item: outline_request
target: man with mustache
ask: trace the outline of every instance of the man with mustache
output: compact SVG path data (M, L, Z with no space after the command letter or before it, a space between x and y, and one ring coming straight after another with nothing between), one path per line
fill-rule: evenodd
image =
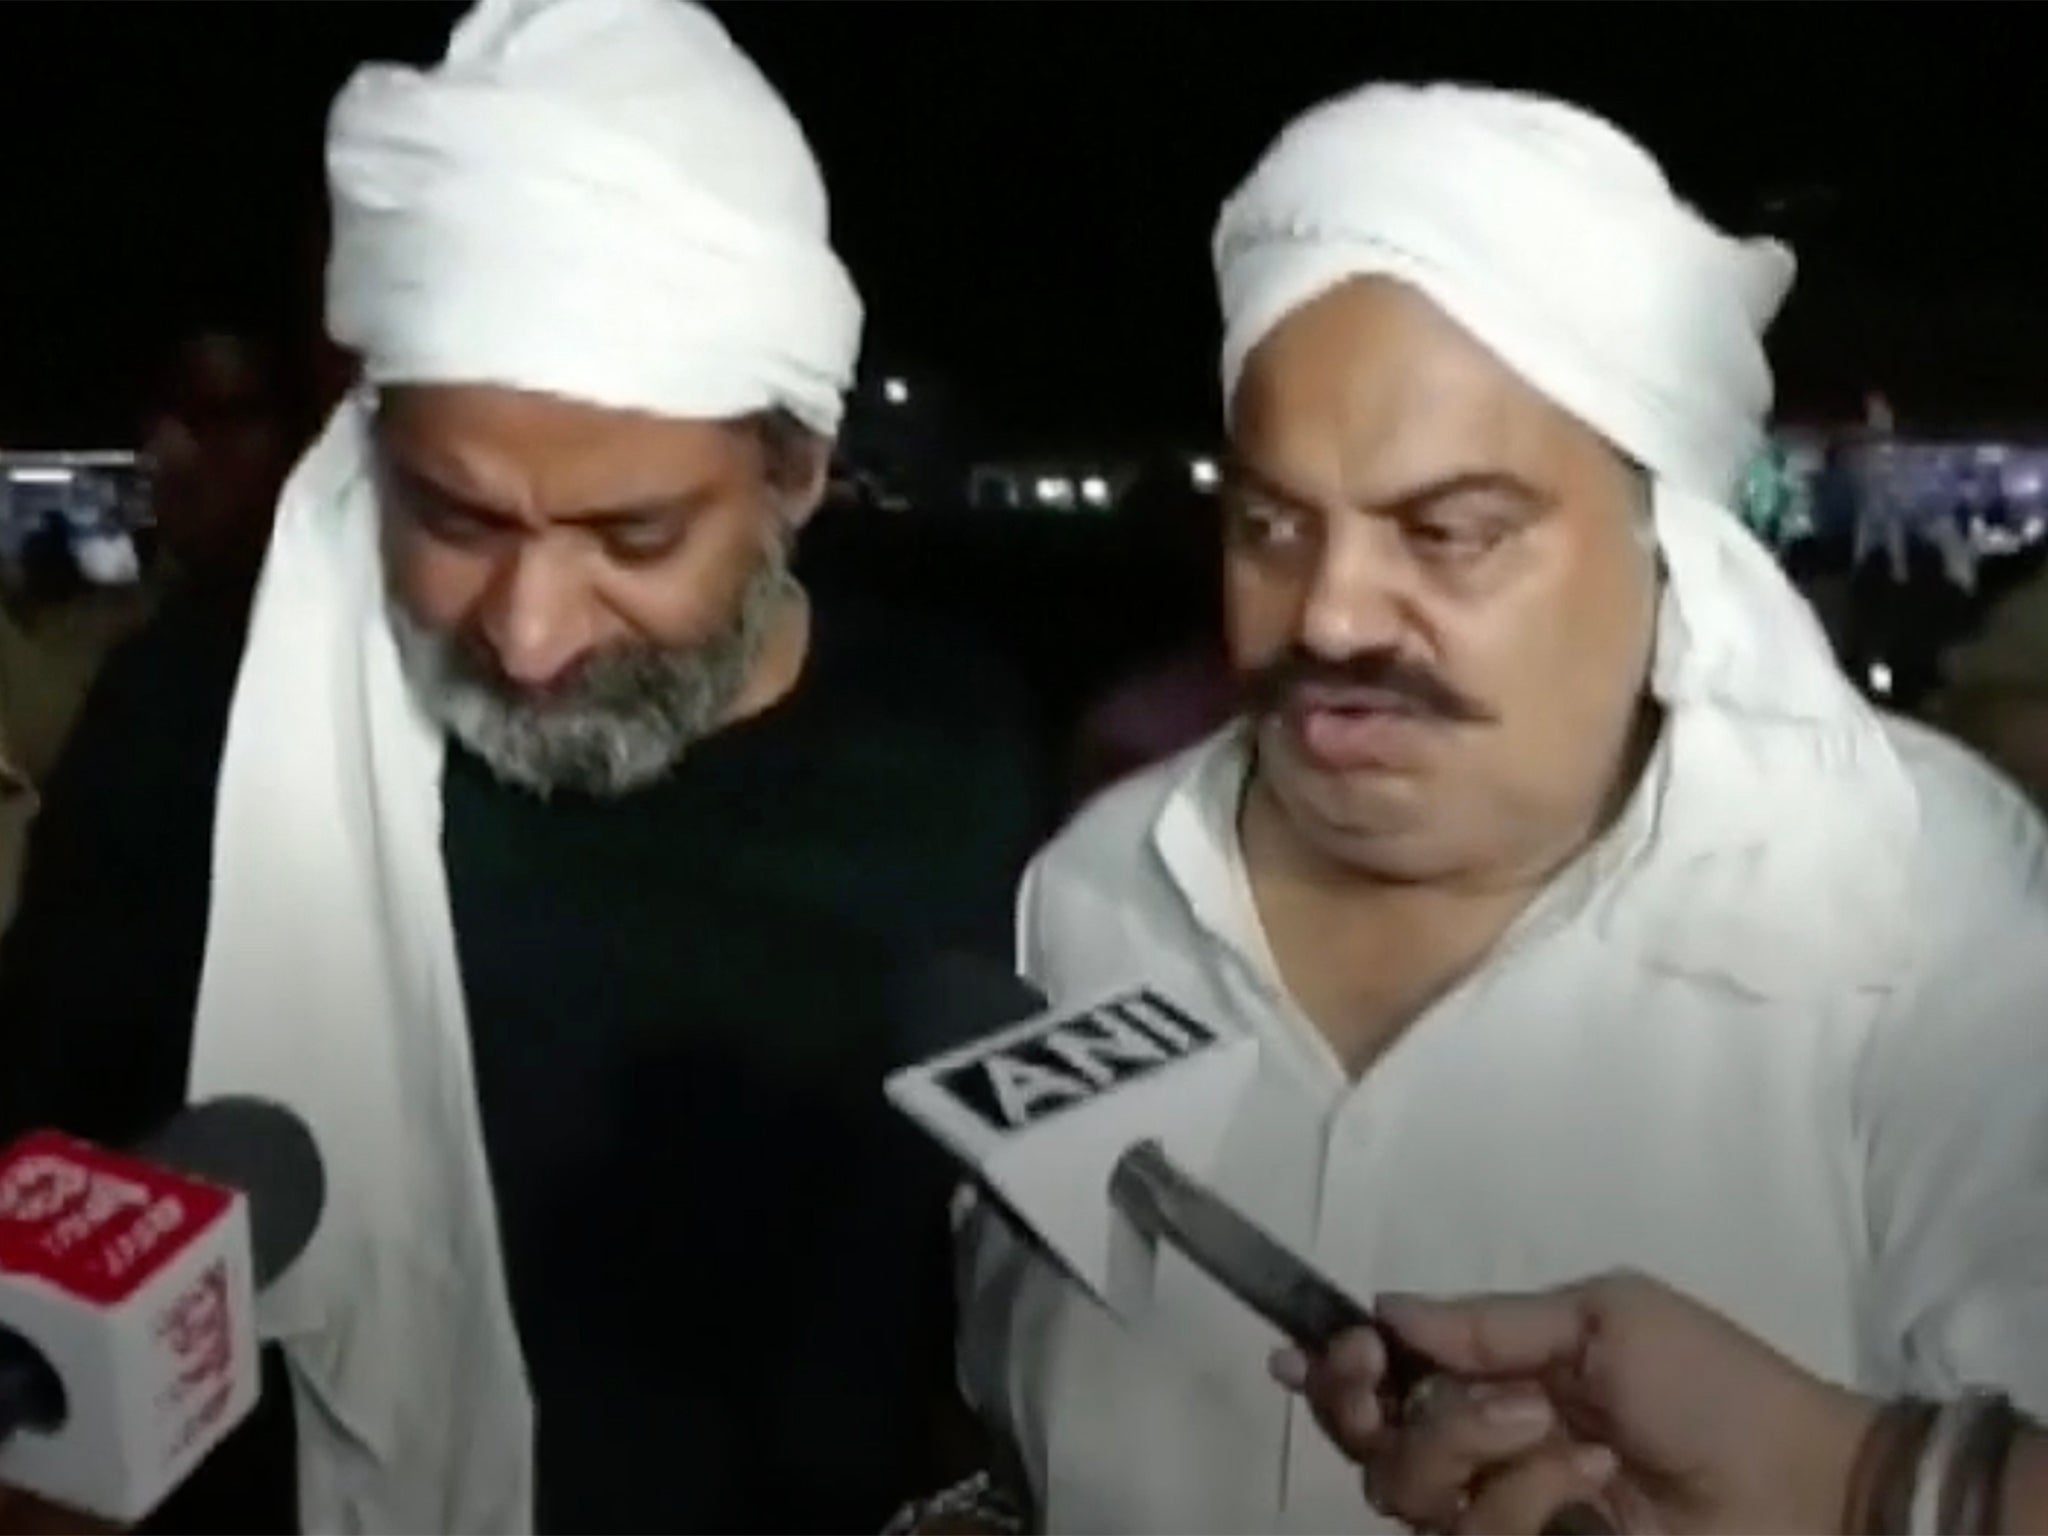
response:
M1095 998L1140 981L1260 1041L1260 1067L1197 1173L1357 1297L1523 1288L1626 1265L1697 1295L1817 1375L1872 1393L2002 1384L2032 1413L2048 1408L2042 1173L2048 1166L2048 841L2019 795L1952 744L1871 711L1841 675L1811 614L1731 508L1771 399L1762 336L1793 278L1789 251L1723 234L1677 197L1650 156L1610 124L1559 102L1466 87L1372 85L1312 110L1287 130L1224 208L1215 237L1231 447L1225 585L1229 646L1253 693L1243 720L1085 809L1034 862L1019 897L1020 964L1056 1001ZM1535 1488L1547 1508L1600 1499L1612 1460L1563 1440L1540 1392L1442 1402L1365 1446L1366 1480L1267 1375L1273 1333L1172 1253L1158 1258L1146 1306L1112 1317L985 1208L965 1217L962 1370L973 1400L1014 1449L1046 1530L1470 1530Z
M365 66L337 98L326 144L335 220L327 319L365 374L288 480L247 632L208 612L173 611L105 677L37 825L21 913L0 961L0 1138L40 1123L119 1143L196 1097L255 1092L295 1107L321 1143L330 1197L312 1245L262 1307L272 1369L259 1415L158 1520L158 1529L479 1532L877 1528L903 1495L934 1480L929 1432L950 1389L944 1169L884 1107L893 978L929 946L1007 947L1009 897L1034 833L1024 754L993 678L951 646L802 587L789 555L819 496L857 351L862 307L828 240L826 190L796 120L707 11L679 0L481 0L433 70Z

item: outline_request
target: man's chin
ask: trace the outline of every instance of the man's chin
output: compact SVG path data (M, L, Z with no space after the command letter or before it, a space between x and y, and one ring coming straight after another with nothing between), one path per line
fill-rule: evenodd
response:
M1413 774L1371 770L1334 772L1290 750L1283 742L1264 748L1259 769L1269 798L1301 840L1333 860L1397 878L1408 878L1404 871L1431 863L1430 849L1440 841L1428 786Z
M1425 885L1445 878L1459 867L1459 862L1431 823L1369 824L1294 817L1296 833L1327 866L1347 872L1360 879L1386 886Z
M448 735L503 783L545 799L560 795L613 800L650 787L675 771L689 745L645 726L619 722L583 726L572 733L529 718L456 709L443 712L441 722Z

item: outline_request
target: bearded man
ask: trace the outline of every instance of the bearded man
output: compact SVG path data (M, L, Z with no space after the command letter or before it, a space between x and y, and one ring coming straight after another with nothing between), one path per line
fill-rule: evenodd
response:
M482 0L432 71L366 66L331 115L329 325L365 373L288 481L247 631L209 610L171 609L102 681L37 825L20 915L0 962L0 1133L43 1122L119 1143L193 1098L248 1091L293 1105L322 1145L330 1198L313 1244L261 1307L273 1358L264 1407L162 1519L164 1529L462 1531L872 1528L934 1473L923 1457L947 1381L944 1180L882 1105L891 977L927 945L1007 947L1008 897L1029 846L1033 803L997 678L869 612L806 599L788 556L819 495L856 355L862 310L828 239L825 188L795 119L706 11L678 0Z
M1021 966L1057 1001L1081 1002L1142 981L1259 1041L1261 1070L1216 1135L1215 1185L1357 1296L1531 1288L1628 1266L1700 1296L1815 1374L1865 1392L1951 1396L1961 1383L2002 1384L2032 1413L2048 1410L2048 888L2048 841L2020 795L1956 746L1870 709L1841 674L1811 614L1731 508L1771 399L1762 336L1793 278L1789 251L1721 233L1675 195L1650 155L1614 127L1566 104L1489 90L1375 85L1318 107L1289 128L1223 210L1216 235L1231 464L1225 532L1227 635L1253 703L1210 741L1098 798L1035 860L1020 897ZM1184 1262L1162 1256L1147 1309L1113 1317L987 1212L970 1218L964 1363L973 1397L1018 1452L1047 1529L1083 1531L1493 1530L1500 1484L1553 1452L1557 1415L1541 1396L1468 1402L1373 1441L1365 1480L1267 1376L1273 1333ZM1602 1492L1558 1459L1543 1489L1555 1503Z

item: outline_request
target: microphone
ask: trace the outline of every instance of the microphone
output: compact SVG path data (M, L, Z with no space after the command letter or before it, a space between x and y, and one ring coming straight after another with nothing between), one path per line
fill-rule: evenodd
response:
M1111 1202L1112 1171L1129 1148L1148 1141L1186 1167L1210 1166L1234 1104L1254 1079L1258 1042L1248 1034L1199 1021L1155 990L1138 987L1077 1008L1054 1009L1027 983L996 966L964 956L949 956L906 977L897 999L906 1041L915 1047L947 1042L937 1054L892 1074L883 1084L886 1098L970 1171L977 1183L1014 1211L1076 1278L1115 1312L1131 1316L1151 1295L1150 1247Z
M31 1131L0 1153L0 1484L123 1526L143 1519L253 1410L261 1383L253 1297L296 1260L313 1236L325 1199L325 1174L311 1132L292 1111L263 1099L229 1096L189 1107L131 1152L112 1152L56 1131Z
M971 957L947 955L910 979L899 997L908 1039L922 1043L980 1037L892 1075L883 1086L889 1101L936 1139L1036 1234L1073 1275L1115 1313L1131 1317L1149 1294L1153 1245L1167 1243L1305 1352L1318 1355L1347 1331L1370 1329L1380 1341L1386 1363L1379 1389L1384 1413L1396 1422L1422 1382L1440 1371L1436 1364L1377 1321L1373 1313L1201 1182L1189 1169L1212 1163L1229 1110L1248 1086L1258 1063L1256 1037L1197 1020L1150 988L1131 989L1078 1009L1054 1009L1029 982ZM1604 1536L1615 1529L1602 1513L1581 1503L1554 1511L1544 1536Z

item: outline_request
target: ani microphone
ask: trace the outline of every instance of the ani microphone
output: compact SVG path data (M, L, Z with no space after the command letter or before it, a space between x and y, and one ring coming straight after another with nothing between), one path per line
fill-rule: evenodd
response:
M1074 1009L1054 1008L1023 979L965 957L947 956L911 981L900 1000L908 1039L928 1042L970 1040L889 1077L884 1089L892 1103L947 1149L1116 1315L1135 1318L1149 1303L1156 1248L1168 1244L1288 1339L1310 1353L1320 1353L1345 1331L1373 1329L1389 1364L1381 1388L1389 1412L1399 1414L1436 1365L1376 1322L1373 1313L1206 1186L1194 1171L1210 1165L1232 1110L1257 1071L1256 1038L1197 1018L1151 988L1137 987ZM1554 1513L1545 1536L1602 1536L1615 1529L1598 1510L1572 1504Z

